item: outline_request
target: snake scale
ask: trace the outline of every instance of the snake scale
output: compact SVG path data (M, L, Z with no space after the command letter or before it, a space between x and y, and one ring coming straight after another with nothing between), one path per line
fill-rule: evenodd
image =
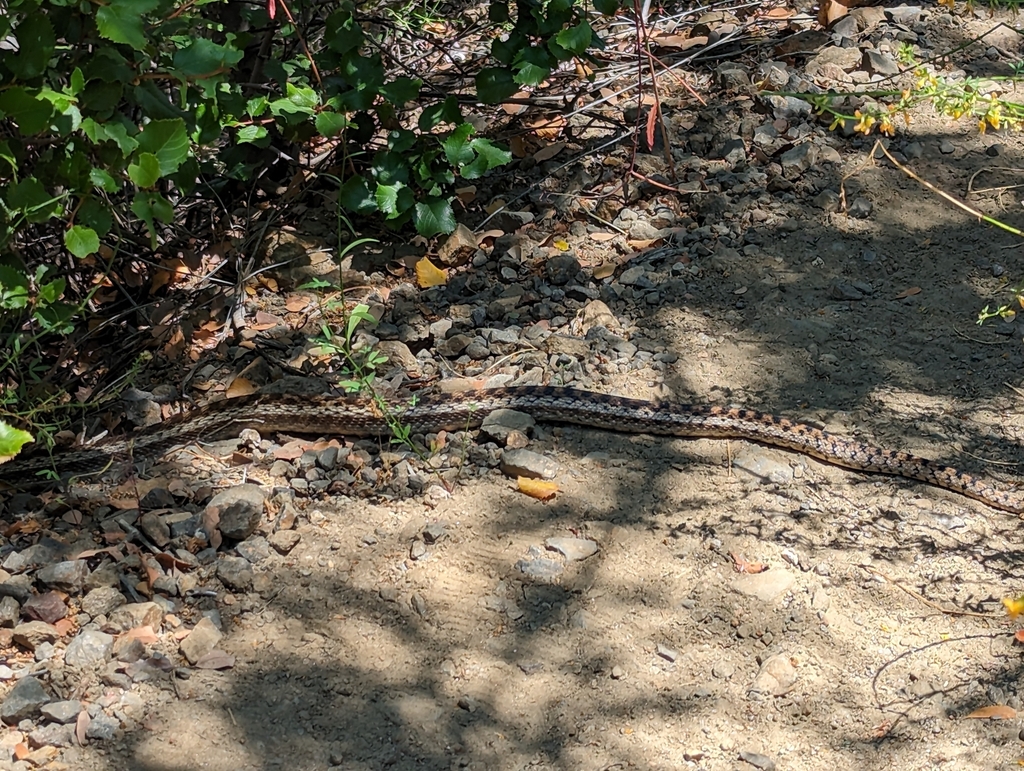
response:
M941 463L900 451L888 450L826 432L807 424L748 409L639 400L561 387L518 386L445 395L426 395L386 403L388 413L414 434L478 428L486 416L501 408L526 412L539 421L578 425L621 432L690 437L742 439L791 450L847 469L909 478L971 497L999 510L1024 514L1024 499L1016 491L1004 489L983 478L974 477ZM53 455L52 461L58 472L80 473L100 469L121 458L156 457L177 446L235 435L244 429L358 437L390 435L391 423L377 401L357 398L257 394L220 401L138 431L126 438ZM46 461L29 458L0 466L0 479L18 486L26 484Z

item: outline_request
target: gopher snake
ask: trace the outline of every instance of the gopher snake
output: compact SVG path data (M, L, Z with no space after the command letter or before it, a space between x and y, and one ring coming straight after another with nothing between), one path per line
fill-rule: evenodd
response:
M322 435L379 436L390 435L393 420L411 429L411 434L478 428L486 416L499 409L520 410L544 422L567 423L622 432L678 436L743 439L792 450L847 469L905 477L956 492L1005 511L1024 514L1024 500L1015 493L935 461L900 451L887 450L829 433L809 425L749 409L644 401L559 387L523 386L446 395L425 396L387 403L390 419L373 400L336 397L304 397L288 395L252 395L221 401L134 433L131 437L53 456L58 471L79 473L102 468L118 457L155 457L178 445L225 437L250 427L264 432L281 431ZM40 466L41 460L26 459L0 466L0 479L22 485Z

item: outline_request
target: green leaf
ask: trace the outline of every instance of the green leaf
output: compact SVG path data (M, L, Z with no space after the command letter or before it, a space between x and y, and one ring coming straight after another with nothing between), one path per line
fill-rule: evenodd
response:
M391 185L385 185L379 184L376 189L375 199L377 208L389 219L401 213L398 208L399 202L399 194L401 189L406 187L400 183L396 183Z
M377 205L375 197L370 191L364 178L360 176L353 176L348 178L342 186L340 192L340 201L343 208L348 211L359 214L369 214L377 211Z
M512 74L508 69L492 67L482 69L475 78L477 97L485 104L498 104L520 90Z
M146 223L150 236L151 243L155 249L156 239L155 220L160 220L164 222L169 222L173 220L174 209L169 202L159 194L152 192L138 192L134 198L131 207L134 214Z
M131 93L141 109L146 113L149 118L154 120L179 118L193 121L194 117L170 101L168 97L152 79L145 79L132 89Z
M408 185L409 179L409 168L405 159L398 155L388 152L380 152L375 155L372 170L375 180L380 184L389 185L396 182Z
M450 123L457 124L463 122L463 117L456 97L450 95L443 102L428 106L421 112L418 122L418 127L421 132L428 132L441 123Z
M96 25L101 36L116 43L126 44L139 51L144 50L147 44L143 16L156 8L159 0L112 0L109 4L100 6L96 11Z
M0 112L17 124L20 132L24 136L29 136L37 134L43 131L48 127L53 110L52 104L46 100L38 98L19 86L14 86L0 92Z
M15 428L0 420L0 458L5 460L16 455L21 451L25 444L32 443L35 441L33 435L20 429Z
M29 80L43 74L54 52L56 41L53 27L49 17L45 12L38 12L30 15L15 28L14 35L17 39L19 50L15 55L8 54L4 58L6 63L17 77L22 80Z
M400 106L414 100L418 97L422 84L422 80L405 77L399 77L390 82L383 85L379 90L380 95L387 101L396 106Z
M457 168L469 163L475 158L475 154L469 145L468 140L474 132L474 127L468 123L464 123L455 129L442 143L442 147L450 165Z
M597 11L606 16L614 16L618 11L620 6L618 0L593 0L593 6Z
M118 185L116 181L105 169L97 168L93 168L90 172L89 176L90 180L94 186L108 193L113 193L117 191Z
M12 209L23 212L29 222L41 223L61 214L62 209L60 197L55 197L48 193L39 180L30 176L8 189L7 204Z
M250 98L246 103L245 111L248 116L252 118L256 118L264 114L269 108L269 99L263 96Z
M87 197L82 203L78 210L76 219L81 223L100 235L105 235L111 230L113 219L109 206L100 199L93 197Z
M33 315L35 320L44 331L51 334L64 335L70 334L74 329L73 320L75 309L67 303L60 302L37 308Z
M50 305L56 303L62 296L66 288L66 282L64 278L59 278L52 281L39 285L37 294L39 299L45 304Z
M129 177L135 185L141 188L148 188L153 187L160 178L160 163L157 157L151 153L142 152L137 157L137 161L128 165L128 173Z
M189 144L184 121L180 119L171 120L157 120L149 122L137 138L140 150L154 155L159 161L160 176L168 176L178 169L182 162L188 157L189 149Z
M28 278L23 272L5 264L0 264L0 308L15 310L21 309L27 306L29 299L29 285Z
M396 129L389 132L387 141L389 150L393 153L405 154L415 146L417 138L415 132L405 129Z
M313 88L305 87L300 88L288 82L286 89L286 97L272 101L270 107L272 114L278 117L295 114L304 115L311 115L319 104L319 99Z
M82 92L85 86L85 80L84 75L79 67L76 67L73 71L70 80L69 91L70 95L75 96Z
M237 134L237 141L240 143L256 143L264 139L269 136L267 129L264 126L250 125L241 127Z
M349 124L345 115L334 112L322 111L316 114L315 122L316 128L320 135L327 138L331 138L341 133Z
M345 54L359 49L363 44L365 37L361 27L354 19L350 10L342 9L331 14L327 19L325 39L330 50L339 54Z
M495 145L489 140L482 138L471 140L470 146L473 151L478 154L475 160L461 170L461 176L466 179L474 179L493 169L510 163L512 159L511 152Z
M576 55L581 55L585 53L590 46L593 38L593 31L588 22L584 20L575 26L563 30L556 34L554 38L558 45Z
M244 52L232 47L220 45L206 38L200 37L195 39L186 47L177 51L173 57L173 63L175 68L186 76L194 78L208 77L230 69L241 60Z
M488 20L496 24L501 25L508 23L510 19L509 7L507 2L491 2L488 9Z
M0 140L0 161L3 161L9 165L12 171L16 173L18 169L17 161L9 144L6 140ZM6 173L0 173L0 177L6 177Z
M117 122L110 122L102 125L107 136L116 143L121 151L123 157L127 157L138 148L138 141L132 136L128 134L128 130L125 125Z
M451 204L448 200L434 197L416 204L413 217L414 224L419 234L428 238L440 234L445 234L453 232L457 226Z
M99 238L96 232L92 228L76 225L66 231L64 240L66 248L76 257L80 258L84 258L98 251L99 247Z

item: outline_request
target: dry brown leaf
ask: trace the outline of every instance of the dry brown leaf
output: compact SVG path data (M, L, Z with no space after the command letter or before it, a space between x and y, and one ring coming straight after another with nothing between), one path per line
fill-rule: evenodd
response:
M477 189L476 185L471 185L455 189L455 193L459 200L463 205L467 205L471 203L476 199Z
M286 299L285 308L290 312L296 313L304 311L310 304L310 299L307 295L297 294L292 294Z
M123 634L123 638L127 640L137 639L144 644L152 644L158 642L159 638L156 634L152 627L153 626L145 625L130 629Z
M617 267L617 263L613 261L607 261L593 269L593 274L594 278L599 279L607 278L613 275Z
M86 732L91 722L91 719L87 710L83 709L78 715L75 730L75 737L79 746L85 746L87 738L86 737Z
M548 500L556 495L558 491L558 485L550 481L528 478L519 476L517 479L518 490L523 493L539 500Z
M591 239L598 242L604 242L615 239L618 234L611 232L601 231L599 232L595 232L590 234Z
M1017 715L1016 711L1011 707L1004 705L991 705L991 706L980 708L966 716L965 719L1014 719Z
M255 385L247 379L242 377L236 377L231 383L226 390L226 396L230 399L255 393L257 389Z
M521 159L526 157L530 154L525 137L521 136L514 136L509 141L509 147L513 157Z
M670 48L680 51L684 51L691 48L707 45L708 41L708 36L700 36L688 37L680 35L666 35L653 38L651 42L654 46L662 48Z
M1020 643L1024 643L1024 630L1018 630L1014 635L1015 640Z
M416 263L415 268L417 277L417 281L421 288L428 288L445 285L447 282L447 275L445 271L438 268L432 264L428 258L422 258Z
M922 290L921 287L911 287L902 291L895 296L894 299L902 299L919 294Z
M628 240L627 245L631 248L637 251L649 248L651 246L661 241L660 237L659 239L644 239Z
M534 160L538 162L543 162L552 158L559 154L566 146L566 141L559 141L542 148L534 154Z

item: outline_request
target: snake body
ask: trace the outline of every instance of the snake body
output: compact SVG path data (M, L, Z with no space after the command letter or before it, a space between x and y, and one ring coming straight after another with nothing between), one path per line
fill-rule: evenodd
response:
M358 437L389 436L396 421L414 434L478 428L487 416L501 408L526 412L539 421L576 425L628 433L748 440L801 453L847 469L913 479L975 499L997 509L1019 514L1024 513L1024 499L1017 493L944 464L901 451L888 450L824 431L810 425L750 409L639 400L560 387L521 386L451 394L421 396L387 402L361 398L254 394L220 401L138 431L128 437L52 456L57 471L79 473L105 467L118 458L156 457L177 446L235 435L244 429ZM0 466L0 479L18 485L26 483L45 461L25 459Z

